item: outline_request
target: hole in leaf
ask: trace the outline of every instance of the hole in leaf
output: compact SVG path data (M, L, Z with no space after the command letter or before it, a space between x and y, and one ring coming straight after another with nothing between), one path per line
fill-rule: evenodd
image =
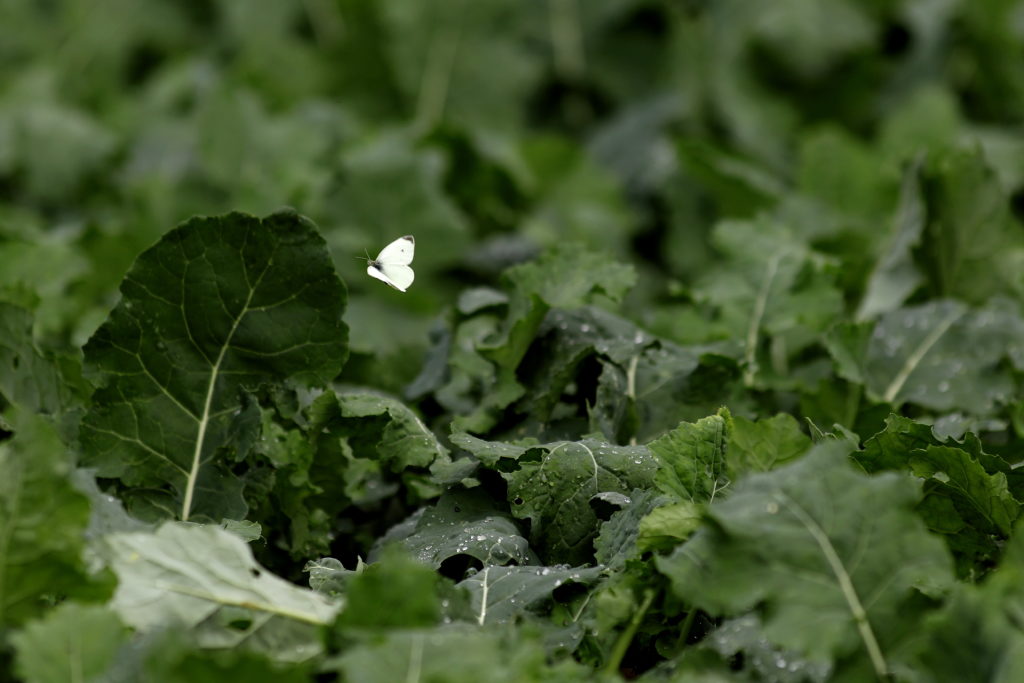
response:
M443 576L457 582L463 580L471 569L478 572L484 566L482 561L470 555L461 553L449 557L442 561L438 571Z

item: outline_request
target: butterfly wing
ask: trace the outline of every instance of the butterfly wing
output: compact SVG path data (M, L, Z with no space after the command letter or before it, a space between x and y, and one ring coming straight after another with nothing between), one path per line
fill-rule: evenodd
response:
M405 292L414 280L414 272L409 266L400 264L388 263L380 263L374 262L367 268L367 272L370 276L380 280L400 291Z
M383 265L393 265L408 266L412 261L414 256L415 242L413 235L406 235L395 240L383 248L375 260L375 262ZM411 283L411 277L409 281Z

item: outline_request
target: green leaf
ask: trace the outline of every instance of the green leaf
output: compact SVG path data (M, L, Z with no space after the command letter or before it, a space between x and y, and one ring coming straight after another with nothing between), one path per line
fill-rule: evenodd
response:
M785 226L773 220L763 218L752 221L726 221L718 224L712 234L713 243L726 257L722 263L702 277L695 287L695 298L712 306L721 322L733 337L744 340L745 382L750 386L760 374L784 376L788 374L788 356L797 353L817 339L843 309L842 295L835 285L836 276L830 259L810 248L805 241ZM772 355L770 365L763 367L761 347L765 339L784 345L785 353Z
M498 442L489 442L464 434L454 433L451 442L469 451L489 467L497 469L508 482L508 496L514 516L531 520L530 542L545 561L579 565L593 557L588 546L596 534L599 521L590 500L601 493L612 492L627 494L635 488L649 488L658 465L647 448L642 446L615 446L590 438L577 442L566 441L530 447Z
M519 565L537 565L538 559L509 513L495 505L495 501L484 491L472 490L468 491L449 491L434 505L423 510L407 533L388 537L398 542L420 562L439 569L446 560L457 555L467 555L480 561L485 566L512 563Z
M302 571L310 573L309 582L311 588L320 593L334 597L343 595L349 580L362 571L365 566L360 557L356 569L352 570L345 569L341 562L335 558L327 557L307 562Z
M931 680L995 681L1008 683L1019 679L1024 672L1024 635L1019 617L1024 601L1024 538L1019 523L1006 547L999 568L980 585L961 585L939 612L931 616L922 629L924 637L918 648L919 668L932 676Z
M643 550L639 545L642 523L659 506L667 502L666 498L655 491L638 489L631 492L625 507L612 514L608 521L603 524L594 542L596 562L611 569L620 570L626 566L627 561L637 558Z
M277 213L263 220L235 212L221 217L192 219L172 231L139 257L121 285L122 300L85 348L87 365L102 383L81 426L86 465L96 467L100 477L121 479L127 486L169 488L181 519L203 514L216 519L242 516L245 510L224 491L233 479L214 459L218 448L225 442L231 416L241 408L240 389L286 381L305 386L325 384L337 375L346 357L346 328L340 317L345 304L345 288L336 275L323 242L312 223L293 213Z
M901 307L924 279L914 260L913 252L920 244L926 221L926 209L921 194L920 172L922 163L918 162L911 165L905 172L899 201L890 234L884 244L880 245L878 258L866 284L856 315L858 320L867 320Z
M105 607L81 605L73 602L66 602L51 611L44 618L30 622L12 636L11 640L17 651L17 671L26 683L60 683L98 679L111 667L120 647L128 641L130 633L115 614Z
M943 535L957 559L958 573L964 577L986 572L1000 553L1000 548L1020 510L1020 504L1009 489L1008 476L1012 476L1012 469L1001 458L985 453L979 440L971 434L961 442L936 437L931 427L892 414L886 421L886 428L866 441L863 451L853 454L857 463L868 472L891 470L911 473L924 480L924 497L917 509L927 525L935 532Z
M4 415L15 431L15 436L0 442L0 546L0 624L17 624L43 612L49 600L66 597L104 598L109 590L101 578L90 576L83 558L84 535L90 520L89 499L74 487L70 479L71 468L66 448L60 441L48 421L40 417L10 411Z
M550 682L595 681L593 670L569 660L548 665L546 653L539 643L525 633L508 630L485 630L478 627L458 624L435 629L395 631L382 638L349 648L329 665L329 669L341 672L349 683L394 683L398 681L443 681L447 683L476 683L483 680L491 683Z
M440 580L437 574L425 565L392 548L380 561L369 565L346 582L346 607L337 620L336 626L345 629L363 629L380 630L429 627L439 623L443 614L438 591Z
M126 656L120 657L113 671L129 680L157 680L168 683L216 683L226 680L243 680L255 683L307 683L312 675L308 663L280 662L263 653L240 649L233 650L200 648L179 631L161 631L150 635L136 636L134 643L141 652L141 662Z
M592 558L590 544L597 531L598 519L590 500L598 494L610 491L627 494L635 488L650 487L657 465L646 447L636 446L617 447L592 438L577 442L560 442L531 449L529 458L520 458L517 469L503 475L508 483L508 498L513 504L513 514L531 521L530 541L545 561L578 565Z
M924 186L929 218L922 243L923 263L934 296L954 298L981 305L995 295L1021 292L1019 278L1020 260L1024 255L1024 238L1017 223L1011 219L1005 190L978 149L952 151L935 158L925 169Z
M639 522L636 544L640 552L651 550L661 551L670 550L691 536L698 528L703 518L703 506L690 502L680 502L655 508Z
M755 472L765 472L787 463L803 455L811 446L811 439L802 432L796 419L789 414L781 413L773 417L761 419L756 422L741 416L732 417L728 437L727 461L731 470L738 473Z
M919 589L933 595L951 582L950 560L939 539L929 534L912 510L919 499L918 489L902 476L887 474L868 478L852 470L845 462L850 445L833 440L816 445L809 454L794 463L768 473L751 475L738 483L733 495L708 509L711 522L670 556L656 560L658 568L670 577L675 594L712 614L742 614L763 605L764 633L773 642L814 659L837 659L853 656L883 678L893 669L902 629L920 618L909 602Z
M922 645L917 670L919 674L929 676L928 680L952 680L983 683L1012 683L1024 676L1024 637L1019 624L1009 620L1003 599L996 591L962 585L945 606L940 614L934 615L924 626L927 637Z
M743 672L753 679L772 680L779 683L829 680L830 667L828 663L808 660L791 651L783 650L775 646L764 636L761 621L755 614L748 614L738 618L727 620L709 634L708 638L700 644L701 649L713 651L729 662L741 661Z
M333 417L354 423L360 421L377 422L371 418L385 417L385 425L375 445L375 458L392 471L400 472L409 467L427 468L436 461L448 459L448 452L433 433L409 407L399 401L389 397L369 393L355 392L335 394L327 393L321 396L310 409L312 429L315 433Z
M693 423L682 423L674 430L647 445L658 462L658 470L655 476L655 486L678 501L699 502L712 502L718 491L730 484L725 452L729 438L730 420L725 410L716 415L710 416Z
M215 527L168 522L152 533L117 533L105 539L107 561L120 580L111 605L124 622L141 632L149 632L173 622L194 630L195 636L204 647L241 647L270 654L283 661L302 661L319 653L320 645L316 627L330 624L341 605L311 590L299 588L270 573L256 563L248 545L234 534Z
M911 402L936 411L963 410L971 414L986 415L993 411L995 404L1006 401L1014 390L1013 378L1000 363L1008 355L1016 357L1018 341L1024 333L1024 324L1014 304L996 302L983 309L973 310L956 301L937 300L917 306L899 309L882 316L875 325L869 341L865 344L864 327L849 329L833 339L833 348L839 351L840 368L846 377L855 381L862 376L866 387L874 398L893 404Z
M427 6L388 0L381 4L380 16L390 38L385 46L396 80L415 115L417 125L429 129L443 120L472 129L495 130L516 129L522 122L522 105L542 74L543 64L530 39L533 11L525 11L513 0L501 0L485 5L465 6L447 3ZM493 30L502 27L501 35L495 40Z
M601 574L603 568L565 568L541 566L488 566L456 585L469 591L472 611L476 621L480 625L510 621L551 597L552 591L568 582L589 583L596 581Z
M952 499L957 510L966 522L977 530L1009 536L1013 524L1019 514L1021 505L1008 490L1006 474L1000 472L989 475L983 466L962 449L945 446L929 446L924 450L910 453L910 469L917 476L927 480L926 495L945 495Z
M36 413L58 416L83 404L88 394L88 387L81 378L79 365L70 358L59 358L39 350L32 339L33 316L26 310L18 306L0 301L0 394L8 400Z

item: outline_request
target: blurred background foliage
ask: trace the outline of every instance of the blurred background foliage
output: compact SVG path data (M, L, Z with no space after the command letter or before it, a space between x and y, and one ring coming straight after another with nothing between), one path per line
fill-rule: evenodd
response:
M785 392L771 405L853 425L857 417L828 384L822 337L842 315L862 321L936 298L954 298L976 307L1005 296L1019 304L1024 287L1024 3L1011 0L546 0L246 0L0 0L0 286L4 296L34 310L37 341L58 349L77 349L104 319L130 261L168 229L189 216L239 210L262 215L288 204L320 225L350 291L351 359L341 379L401 393L419 376L407 396L423 396L441 385L420 374L443 330L478 308L452 304L467 286L495 286L502 270L557 245L580 244L634 265L639 279L622 306L628 319L663 338L661 354L709 352L744 363L747 387ZM416 285L402 296L365 276L361 256L408 232L417 236ZM763 349L728 343L749 337L749 314L766 267L783 292L762 309Z

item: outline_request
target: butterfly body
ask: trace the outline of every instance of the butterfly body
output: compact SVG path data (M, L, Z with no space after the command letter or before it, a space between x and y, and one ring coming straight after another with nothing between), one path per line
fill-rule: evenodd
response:
M406 235L395 240L383 248L376 258L368 262L367 272L370 276L382 281L401 292L405 292L414 280L414 273L410 265L413 259L415 246L415 241L413 235Z

